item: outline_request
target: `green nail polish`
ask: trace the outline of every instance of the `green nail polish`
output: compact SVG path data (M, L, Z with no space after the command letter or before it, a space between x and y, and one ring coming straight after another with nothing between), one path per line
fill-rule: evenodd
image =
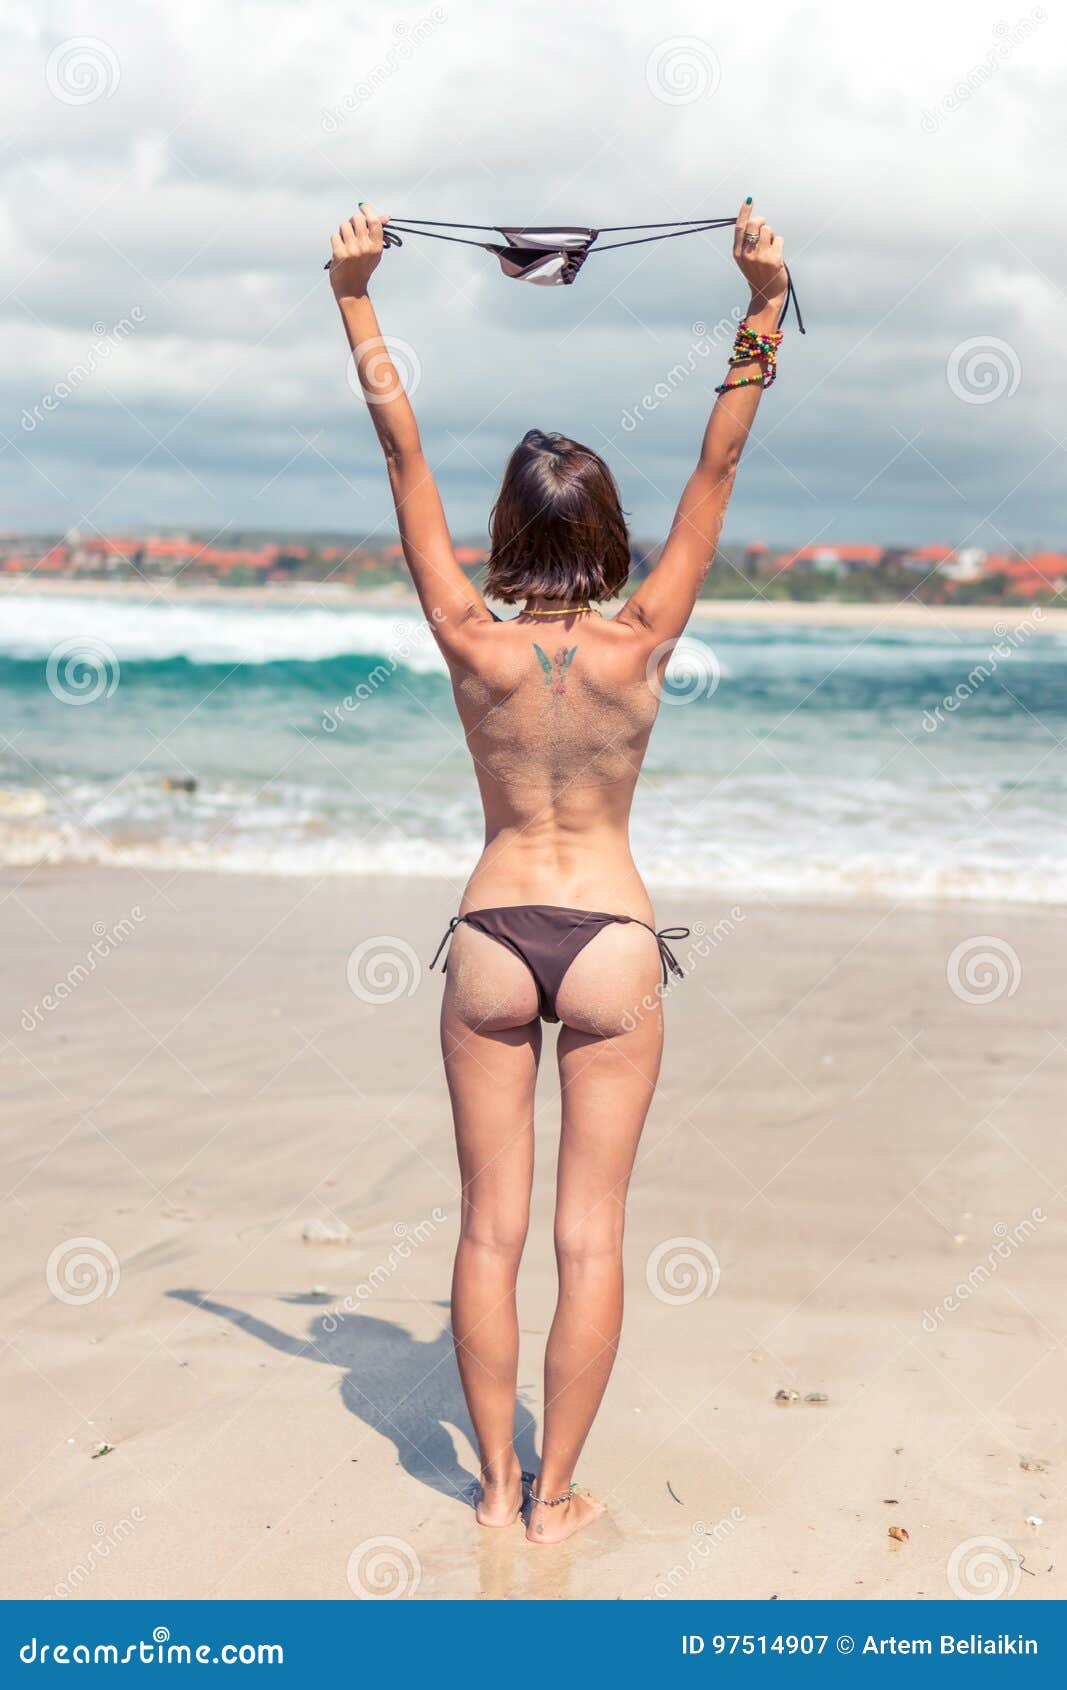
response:
M748 196L746 199L746 205L750 205L753 203L752 196Z
M365 202L360 201L359 203L358 201L358 209L362 209L365 203Z

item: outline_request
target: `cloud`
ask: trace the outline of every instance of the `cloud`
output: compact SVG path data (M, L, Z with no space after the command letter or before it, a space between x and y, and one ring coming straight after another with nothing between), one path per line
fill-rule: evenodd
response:
M764 9L755 55L751 20L695 4L510 7L479 0L350 7L258 0L225 9L196 0L174 11L95 3L9 10L3 43L9 128L0 229L0 337L15 399L0 455L8 527L195 525L389 532L389 502L371 431L345 380L346 349L322 270L330 229L365 196L413 216L610 224L730 213L749 191L786 236L810 334L790 332L737 486L727 534L781 540L836 537L1061 544L1066 516L1055 339L1066 239L1056 219L1064 24L1036 6L987 17L968 6L785 4ZM744 298L722 233L591 257L573 289L537 290L504 281L485 253L413 238L383 261L376 295L384 329L415 347L422 373L415 406L456 534L481 534L506 452L528 425L561 428L605 452L618 473L637 533L662 533L698 446L722 358L689 353ZM961 344L987 342L1010 368L1000 393L958 392L950 378ZM141 321L32 431L16 420L43 400L135 308ZM666 386L667 394L630 426L623 420Z

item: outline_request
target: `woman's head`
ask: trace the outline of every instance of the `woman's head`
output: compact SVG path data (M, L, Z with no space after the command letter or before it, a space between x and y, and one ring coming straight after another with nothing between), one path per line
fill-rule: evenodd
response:
M605 462L597 453L561 435L529 430L510 457L491 519L491 546L486 584L487 595L509 603L533 596L580 602L604 600L617 594L628 577L630 557L628 535L616 484Z

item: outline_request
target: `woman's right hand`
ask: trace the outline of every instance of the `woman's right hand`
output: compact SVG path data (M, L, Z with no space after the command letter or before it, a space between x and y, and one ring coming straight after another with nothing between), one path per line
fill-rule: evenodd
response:
M784 298L788 290L788 280L783 259L783 240L752 207L751 201L746 201L739 212L734 231L733 256L750 289L754 301L763 304L775 304Z
M331 236L332 258L329 268L330 283L337 299L362 295L366 293L370 277L380 261L384 247L383 227L389 218L378 214L370 204L364 202L350 220L341 224L339 230Z

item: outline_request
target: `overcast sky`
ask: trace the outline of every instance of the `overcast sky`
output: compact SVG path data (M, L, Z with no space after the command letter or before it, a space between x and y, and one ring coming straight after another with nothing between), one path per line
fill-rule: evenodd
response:
M1 32L5 111L0 326L9 390L2 431L3 529L251 528L391 535L391 508L369 424L346 379L346 347L322 268L331 229L365 197L400 215L457 220L607 224L732 214L747 193L784 234L809 333L789 332L735 492L725 539L925 541L1067 548L1063 163L1067 148L1063 9L978 3L672 4L483 0L342 5L311 0L55 4L9 0ZM591 258L573 288L539 289L504 280L488 254L414 238L384 259L375 286L384 333L400 342L423 434L457 536L480 537L508 449L529 425L572 433L609 457L638 535L662 534L696 451L726 347L707 342L744 296L722 232Z

